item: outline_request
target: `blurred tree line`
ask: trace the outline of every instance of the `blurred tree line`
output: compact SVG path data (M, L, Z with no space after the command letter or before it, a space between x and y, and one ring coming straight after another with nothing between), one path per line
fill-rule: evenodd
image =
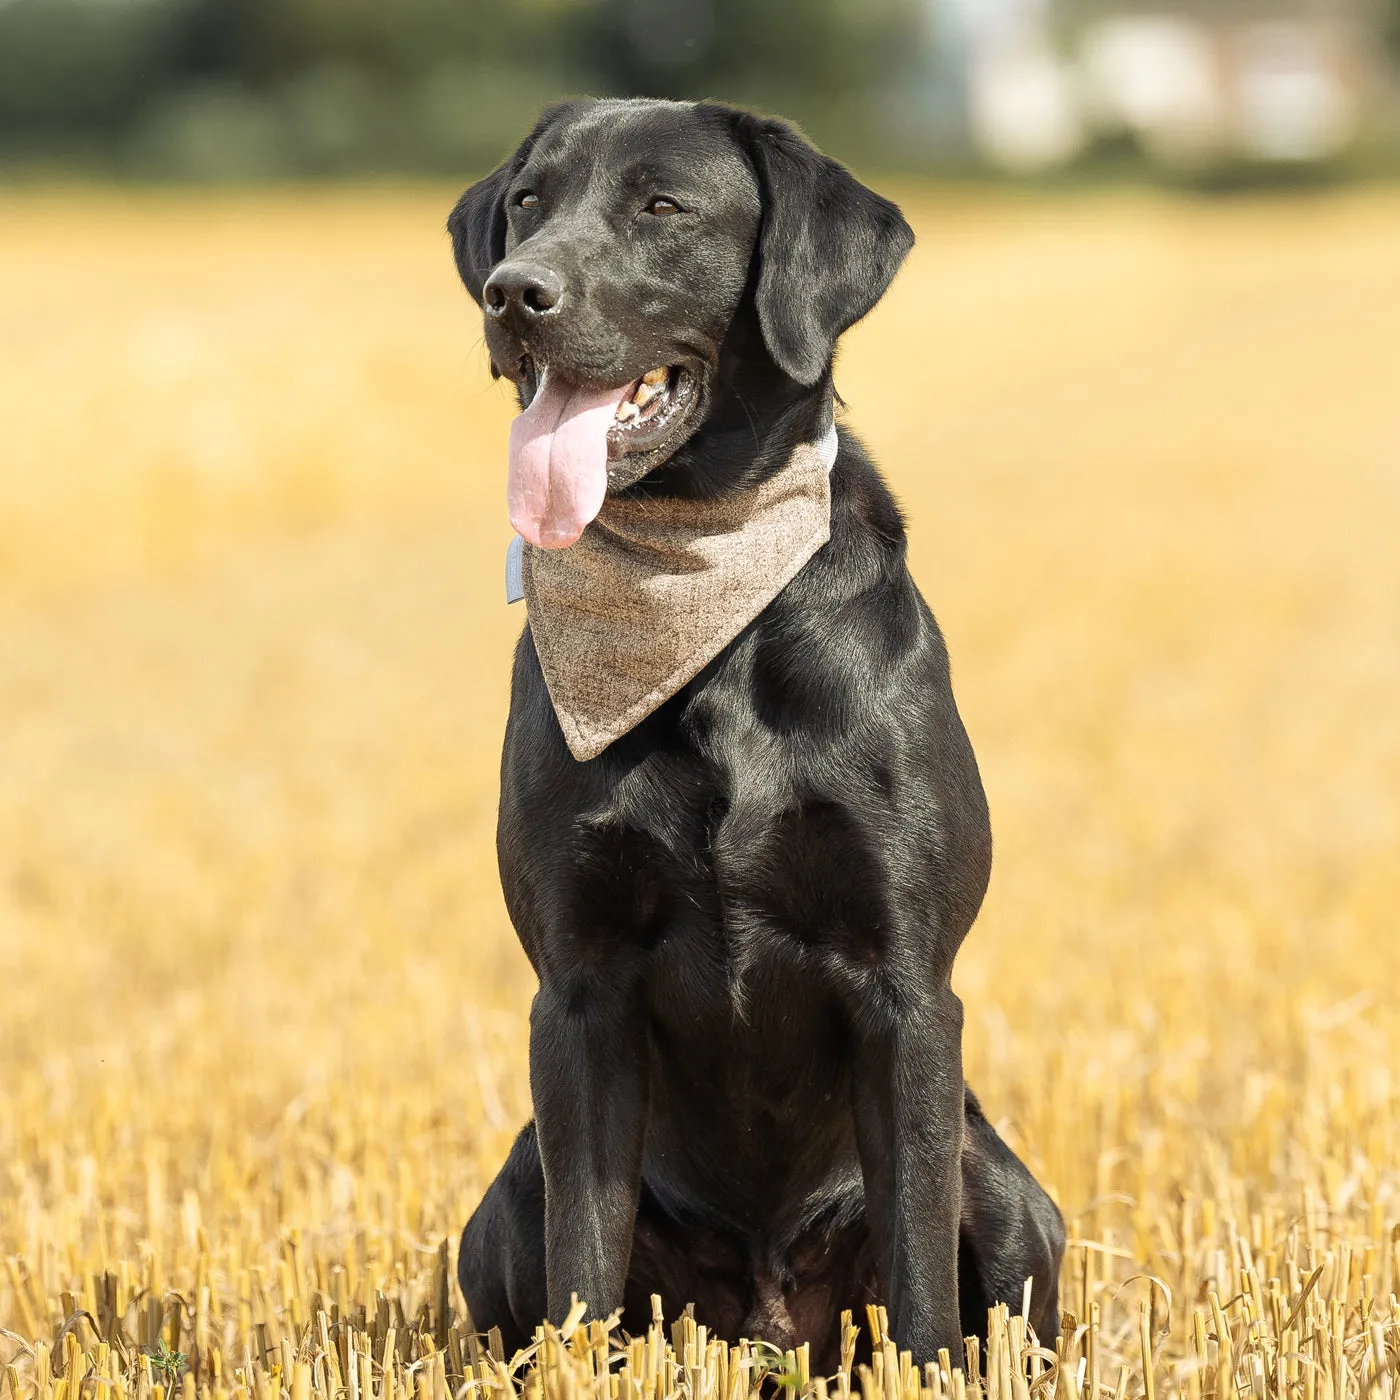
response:
M225 178L391 171L462 173L486 169L514 144L544 103L572 93L716 96L782 112L801 122L822 144L851 160L898 147L902 96L913 82L926 6L919 0L0 0L0 170L60 164L178 178Z

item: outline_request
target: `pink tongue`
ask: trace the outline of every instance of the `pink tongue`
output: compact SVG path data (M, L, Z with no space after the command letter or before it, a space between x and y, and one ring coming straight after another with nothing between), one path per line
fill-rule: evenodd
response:
M634 386L598 390L579 387L546 368L530 406L513 420L509 437L508 507L512 525L529 543L547 548L562 548L574 543L602 507L607 487L607 436L619 405Z

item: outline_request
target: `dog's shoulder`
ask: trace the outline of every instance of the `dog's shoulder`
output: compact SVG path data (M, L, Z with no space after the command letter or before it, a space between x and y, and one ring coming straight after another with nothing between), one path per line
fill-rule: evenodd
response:
M843 428L831 480L831 537L755 625L772 645L793 647L829 669L881 674L923 657L946 664L946 654L936 622L908 570L906 523L894 496L864 444L853 432Z

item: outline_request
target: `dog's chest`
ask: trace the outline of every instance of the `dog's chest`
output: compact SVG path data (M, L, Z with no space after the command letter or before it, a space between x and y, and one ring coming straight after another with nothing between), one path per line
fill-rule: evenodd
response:
M758 974L850 962L866 967L884 955L893 923L891 848L900 823L878 774L866 771L849 754L839 767L755 711L745 652L739 647L690 695L679 729L680 747L655 753L620 781L595 832L600 841L617 841L653 854L630 867L633 878L651 890L644 907L658 913L651 935L657 970L692 982L709 970L731 998Z

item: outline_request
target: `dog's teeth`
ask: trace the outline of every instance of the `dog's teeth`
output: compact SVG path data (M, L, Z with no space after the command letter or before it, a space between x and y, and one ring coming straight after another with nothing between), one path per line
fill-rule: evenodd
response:
M669 372L666 367L658 367L650 370L643 376L641 381L643 385L659 385L667 378Z
M630 401L624 401L616 411L616 420L625 424L640 416L640 410L636 404Z
M643 407L660 392L658 388L643 382L639 386L633 395L631 401L639 407Z

